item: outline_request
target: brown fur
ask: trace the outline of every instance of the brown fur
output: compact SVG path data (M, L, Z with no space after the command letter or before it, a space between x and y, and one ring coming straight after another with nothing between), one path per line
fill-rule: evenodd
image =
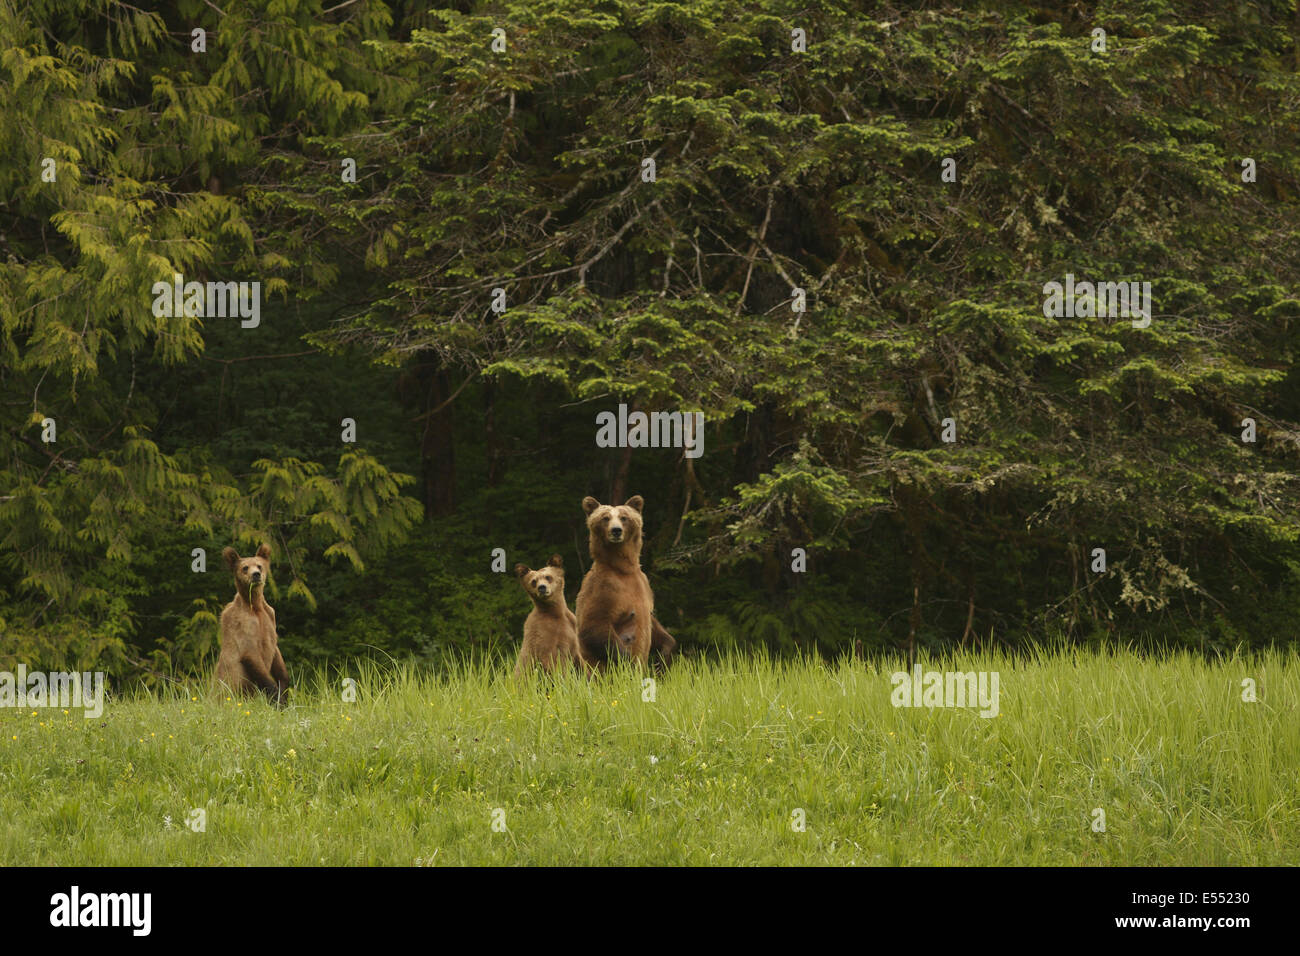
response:
M525 621L523 641L515 671L517 677L533 665L540 666L547 674L573 669L579 659L575 614L568 608L564 592L564 571L561 556L553 555L546 566L535 571L522 564L516 565L515 572L522 586L533 602L533 608Z
M603 505L589 495L583 502L589 533L589 549L593 563L583 580L576 603L579 652L588 667L603 669L611 659L623 658L645 665L653 647L667 664L677 643L653 616L654 597L648 581L640 566L643 499L638 494L621 506Z
M253 557L241 558L232 547L226 547L221 554L235 578L236 596L223 610L220 620L220 654L215 674L216 687L225 688L239 696L253 696L260 692L278 706L283 706L290 684L284 662L278 647L275 613L262 594L270 573L270 548L264 542Z

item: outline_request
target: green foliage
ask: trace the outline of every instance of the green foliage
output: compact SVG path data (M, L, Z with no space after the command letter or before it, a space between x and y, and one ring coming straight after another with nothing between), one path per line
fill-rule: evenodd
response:
M6 445L0 475L0 573L13 603L7 608L0 664L142 666L146 647L195 648L175 655L183 665L211 641L212 607L186 611L199 596L174 581L189 574L190 549L204 546L213 561L223 544L275 543L287 595L313 603L301 565L308 551L360 567L411 529L422 509L399 490L412 481L361 449L304 460L289 454L236 464L175 436L158 401L167 381L201 362L216 331L194 316L157 317L151 309L153 283L178 273L196 279L252 274L268 298L288 293L286 247L256 238L236 186L260 156L263 135L311 116L318 133L334 130L392 84L375 84L370 48L351 49L347 39L388 25L386 9L367 3L344 23L320 25L318 4L223 4L224 11L196 2L162 15L103 0L0 8L0 28L8 42L0 58L0 144L7 205L3 229L7 258L0 266L0 373L6 398L0 418ZM167 29L198 24L209 30L209 50L199 55L171 39ZM57 441L42 441L47 417L57 424ZM46 157L55 160L53 181L42 178Z
M312 0L185 0L156 13L108 0L0 7L0 247L0 581L5 661L100 661L153 676L201 666L227 580L188 571L190 550L271 540L286 641L311 660L367 647L434 657L447 648L498 649L518 635L511 607L479 573L492 546L546 555L581 532L581 494L648 494L648 566L669 624L691 645L761 642L775 648L947 643L979 634L1013 645L1059 627L1077 639L1126 633L1208 648L1289 639L1300 604L1300 379L1293 370L1300 326L1300 85L1293 3L1196 8L1158 2L1049 7L1008 1L971 8L724 0L499 0L425 6ZM703 459L644 449L626 461L591 444L593 413L621 400L644 410L703 411L708 422ZM152 315L150 288L178 272L188 279L261 281L263 324L247 331L230 319ZM1069 274L1092 281L1150 281L1156 309L1147 329L1110 316L1045 317L1043 285ZM809 551L815 585L786 570L793 547ZM359 422L355 449L336 440L343 416ZM808 53L791 52L792 27L808 31ZM1258 442L1240 441L1243 418L1258 422ZM207 52L190 49L192 28L207 30ZM1089 570L1096 547L1109 556L1104 575ZM1092 50L1092 27L1107 30L1106 52ZM40 440L46 417L58 423L57 443ZM506 290L507 312L491 310L493 289ZM1242 181L1243 158L1256 161L1258 181Z

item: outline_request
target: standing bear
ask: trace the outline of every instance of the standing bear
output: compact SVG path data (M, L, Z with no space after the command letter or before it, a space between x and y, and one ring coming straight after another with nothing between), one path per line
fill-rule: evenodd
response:
M226 547L222 552L226 565L235 576L236 596L223 610L220 620L220 652L214 682L239 696L252 696L261 691L272 702L283 708L290 684L285 665L278 647L275 612L265 600L263 592L270 573L270 547L264 542L253 557L241 558L233 547Z
M539 666L547 673L564 672L578 665L579 655L575 614L568 609L564 588L564 570L561 556L557 554L550 558L547 565L535 571L522 564L516 564L515 573L534 604L525 622L523 642L515 670L516 678L533 665Z
M603 669L611 659L625 658L645 665L653 647L667 665L677 643L653 616L654 598L647 578L640 566L643 498L639 495L629 498L623 506L602 505L591 495L583 499L583 507L586 513L592 566L584 577L576 602L578 643L583 662L590 668Z

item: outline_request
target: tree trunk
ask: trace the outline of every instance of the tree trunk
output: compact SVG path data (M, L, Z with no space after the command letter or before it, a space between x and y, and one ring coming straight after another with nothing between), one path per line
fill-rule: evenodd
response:
M896 494L901 509L910 561L910 582L914 593L909 623L909 633L907 641L908 663L909 670L915 664L919 631L922 626L922 610L920 593L925 584L927 559L924 543L925 522L922 510L923 505L918 495L909 487L901 487Z
M735 461L736 483L753 482L770 470L772 462L773 428L773 409L770 403L762 402L749 414L745 424L745 435L737 451Z
M422 410L424 414L421 443L421 476L426 518L450 514L455 506L454 419L450 399L452 392L449 373L439 360L435 359L421 365L418 372L424 395Z
M621 449L618 468L612 483L609 503L619 505L626 501L632 451L631 446Z
M913 602L910 616L909 629L909 634L907 642L908 664L909 671L914 668L916 657L916 638L922 621L920 597L919 575L914 562L912 575L913 585Z
M496 425L496 406L497 392L495 384L486 381L484 389L485 432L487 464L487 486L492 487L498 486L504 473L504 458Z
M968 612L962 636L959 643L964 648L967 642L974 635L973 626L975 610L975 594L974 571L972 566L968 564L965 570L966 589L968 602Z
M632 448L628 446L621 449L618 466L611 485L609 504L620 505L626 502L632 452ZM634 401L629 406L628 412L629 416L640 410L639 401Z

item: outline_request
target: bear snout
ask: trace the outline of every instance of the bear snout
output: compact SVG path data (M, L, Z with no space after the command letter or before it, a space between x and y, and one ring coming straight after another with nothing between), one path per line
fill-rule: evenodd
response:
M538 595L545 597L548 593L548 587L544 584L539 584L537 587Z
M618 526L614 526L609 529L609 537L615 541L621 540L623 533L623 529Z

